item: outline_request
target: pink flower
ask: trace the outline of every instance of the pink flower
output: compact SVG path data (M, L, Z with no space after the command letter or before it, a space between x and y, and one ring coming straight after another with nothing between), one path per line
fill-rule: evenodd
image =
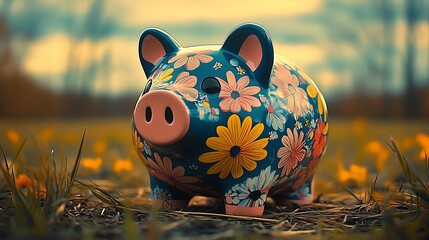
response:
M184 192L193 193L200 193L206 189L200 186L193 185L201 181L198 177L189 176L185 176L185 168L182 166L177 166L173 168L171 159L169 157L165 157L161 158L158 153L154 153L155 161L148 157L149 172L155 177L161 181L165 182L173 186L179 190Z
M187 100L193 102L197 100L198 96L198 91L193 87L195 86L197 82L197 78L195 76L191 76L188 72L181 72L177 77L174 83L168 87L171 90L176 91Z
M292 133L291 129L287 129L287 133L283 136L281 140L284 147L282 147L278 150L277 155L280 159L278 164L278 168L283 168L282 171L281 176L287 175L292 169L296 167L299 162L303 160L305 156L305 152L304 145L305 145L304 138L304 133L301 131L299 135L295 127Z
M280 98L287 99L287 105L286 107L289 112L294 114L295 118L299 116L303 116L309 112L310 106L307 94L304 89L299 87L299 80L297 76L293 74L291 74L289 70L283 65L277 65L274 69L274 76L271 81L278 87L277 91Z
M184 65L187 70L194 70L200 66L200 63L208 63L212 61L213 59L214 58L206 54L212 51L201 51L199 52L187 52L179 54L169 60L168 63L176 62L174 64L174 68L176 69L183 66Z
M252 95L259 93L260 88L256 86L251 86L247 87L250 81L249 76L243 76L237 81L232 71L226 72L227 82L219 78L216 78L219 80L221 87L221 91L219 95L220 98L223 98L219 105L221 109L225 112L229 111L235 113L239 112L242 109L248 112L251 112L251 107L257 107L261 106L260 101Z

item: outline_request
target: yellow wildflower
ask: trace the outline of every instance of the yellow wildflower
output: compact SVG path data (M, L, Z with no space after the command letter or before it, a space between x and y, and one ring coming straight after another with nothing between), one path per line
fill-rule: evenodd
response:
M346 170L342 164L340 163L338 166L338 178L340 182L344 184L348 182L349 181L353 181L360 185L361 185L366 181L367 177L367 168L353 164L350 165L350 171Z
M125 171L129 172L131 171L133 166L130 160L128 159L117 159L114 164L113 169L116 173L121 173L119 172Z
M93 170L94 171L98 171L101 166L102 162L101 158L83 158L81 162L82 167Z
M416 141L421 147L422 148L419 155L420 159L425 160L427 159L427 156L429 152L429 136L423 133L418 133L416 136Z
M6 134L8 139L11 143L16 145L19 144L21 138L19 134L19 133L12 129L8 129Z
M365 146L365 151L369 153L374 155L376 158L375 166L378 171L383 171L383 168L385 163L389 156L389 151L378 141L374 140L370 142Z
M19 174L15 181L16 185L17 188L22 189L31 187L32 183L31 179L25 174L23 173L21 174Z

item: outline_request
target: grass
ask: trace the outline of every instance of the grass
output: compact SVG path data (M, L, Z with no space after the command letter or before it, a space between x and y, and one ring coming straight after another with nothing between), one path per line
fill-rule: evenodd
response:
M3 209L8 217L11 213L15 218L14 225L19 226L21 230L41 231L36 235L43 235L49 224L53 222L55 218L63 214L73 186L75 182L79 166L81 155L85 135L84 131L71 172L69 175L67 168L67 160L63 163L61 167L57 165L57 160L46 153L42 153L39 160L42 164L41 169L33 169L31 178L24 186L15 176L14 164L26 141L21 144L11 164L8 164L7 158L5 152L1 149L4 160L4 165L0 163L0 168L5 180L2 193L7 195L10 194L10 199L12 202L13 209Z
M221 206L212 204L203 198L195 198L187 209L176 211L170 210L158 212L151 209L148 200L150 192L147 186L148 180L141 163L137 162L132 148L128 120L119 119L106 121L89 119L45 125L28 122L17 122L13 128L0 129L0 134L5 133L6 141L1 142L4 161L1 165L0 184L0 237L5 238L46 238L125 239L189 239L259 239L268 238L317 239L359 239L363 238L388 239L424 239L429 236L429 172L427 166L429 162L427 155L420 159L423 148L421 143L427 126L423 123L407 123L404 128L399 122L371 122L363 120L332 122L328 151L319 167L317 175L317 199L311 206L276 206L272 201L268 202L263 217L245 217L225 215ZM379 139L392 128L399 137L398 141L389 140L386 144ZM88 131L79 140L76 133L81 125L88 127ZM52 148L61 150L59 156L73 156L74 161L70 166L67 157L58 158ZM20 183L23 174L28 177L27 185ZM22 140L21 135L30 135L30 140ZM35 144L31 144L31 135L38 140ZM37 151L30 148L34 145L39 146ZM53 148L42 147L44 142ZM417 139L407 143L404 139ZM404 155L411 156L412 162Z

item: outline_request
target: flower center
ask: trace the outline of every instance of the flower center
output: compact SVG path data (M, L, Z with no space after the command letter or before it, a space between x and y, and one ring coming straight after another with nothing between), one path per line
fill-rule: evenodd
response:
M273 113L274 111L274 110L273 106L270 105L267 107L268 113Z
M232 146L230 150L230 154L233 158L235 157L240 153L241 149L239 146L234 146L233 147Z
M293 94L296 92L296 88L291 84L288 84L288 89L292 95Z
M237 91L235 90L231 92L231 98L236 99L239 97L240 97L240 93Z
M257 191L254 191L249 194L249 198L254 201L258 200L262 194L263 193L259 190L255 190Z

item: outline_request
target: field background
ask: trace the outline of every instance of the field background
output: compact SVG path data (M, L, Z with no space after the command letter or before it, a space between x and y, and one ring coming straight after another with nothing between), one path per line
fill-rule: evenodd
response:
M0 120L0 143L8 158L12 159L21 141L28 139L17 161L17 174L29 172L25 166L32 165L37 166L36 158L42 153L50 153L53 149L55 157L74 159L83 133L86 128L86 135L84 143L79 177L83 179L91 179L106 180L118 188L139 188L148 186L148 175L143 165L139 160L132 146L130 124L130 118L123 117L109 118L85 118L58 120L27 120L23 119L15 120ZM379 174L377 186L382 187L393 187L395 182L401 180L402 171L396 157L387 145L391 136L402 151L416 167L419 173L426 177L426 163L423 152L429 149L429 124L423 120L406 121L402 120L371 120L364 118L355 119L331 119L329 124L330 130L327 150L319 165L316 175L316 193L331 193L344 191L345 187L360 187L363 192L372 184L377 173Z

